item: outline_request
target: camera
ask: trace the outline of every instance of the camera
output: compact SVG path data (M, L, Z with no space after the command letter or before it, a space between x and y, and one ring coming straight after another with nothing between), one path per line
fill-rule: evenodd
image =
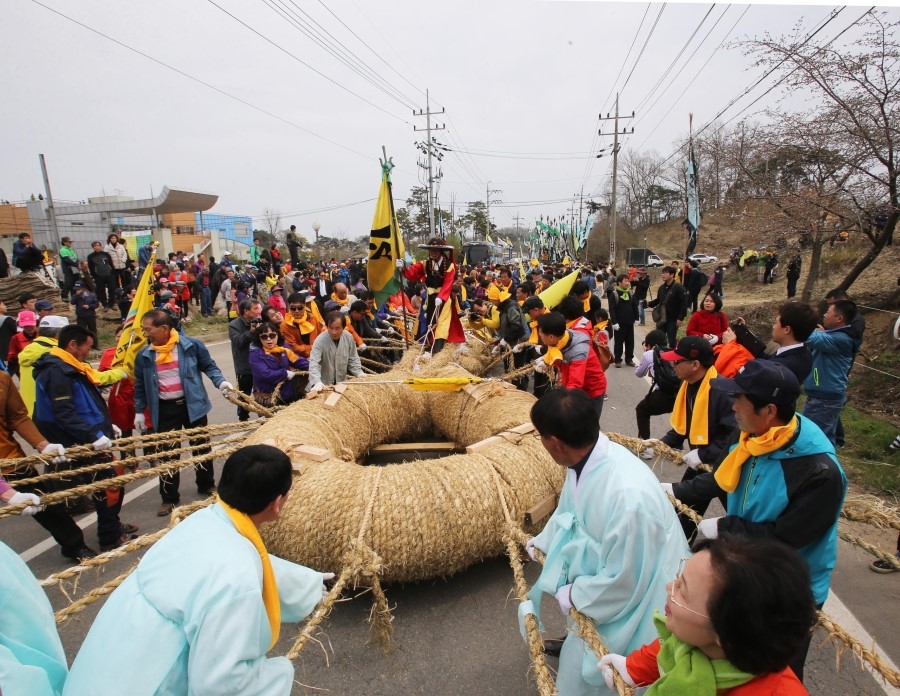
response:
M255 319L251 319L249 323L250 323L251 327L257 327L263 323L263 320L260 318L253 318Z

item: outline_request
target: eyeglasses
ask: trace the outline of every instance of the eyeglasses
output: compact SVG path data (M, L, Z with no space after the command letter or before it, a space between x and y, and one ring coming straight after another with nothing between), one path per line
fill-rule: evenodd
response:
M683 360L672 361L672 365L673 367L687 362L692 362L692 360L685 359L681 359Z
M697 611L677 601L674 596L674 590L678 587L681 580L685 564L688 559L689 558L685 557L680 559L675 578L672 584L672 590L669 594L669 601L676 606L704 618L709 619L710 617L706 614Z
M290 305L289 308L292 311L300 311L304 309L305 309L305 305Z
M269 332L271 333L267 333L259 334L260 339L264 339L275 338L277 339L278 335L277 333Z

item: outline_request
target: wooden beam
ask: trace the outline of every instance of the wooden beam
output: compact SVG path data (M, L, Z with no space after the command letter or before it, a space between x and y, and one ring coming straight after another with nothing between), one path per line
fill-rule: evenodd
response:
M293 448L290 454L295 457L304 460L319 462L325 461L332 458L332 450L306 445L301 445Z
M510 440L501 434L499 434L474 443L466 448L466 453L470 454L475 453L487 448L506 442L510 442ZM509 429L502 432L520 435L526 435L535 430L533 424L529 422Z
M458 445L453 442L402 442L378 445L369 450L369 454L380 454L410 452L452 452L459 449Z
M339 383L334 386L334 390L327 398L324 404L324 408L328 410L334 409L337 405L346 389L347 384Z
M526 525L536 525L551 515L555 509L557 504L557 498L556 494L551 494L526 511L524 516Z

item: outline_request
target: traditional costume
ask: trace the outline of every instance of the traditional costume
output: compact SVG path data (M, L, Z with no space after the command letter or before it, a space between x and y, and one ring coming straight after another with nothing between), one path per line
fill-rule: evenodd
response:
M427 302L425 313L425 321L432 333L433 354L439 352L447 341L454 343L465 343L465 335L459 319L459 308L450 300L456 275L456 266L453 259L453 248L442 239L434 238L427 243L418 247L429 251L429 258L424 262L418 262L402 270L404 275L410 282L423 282L426 288ZM432 252L438 252L437 258L432 258Z

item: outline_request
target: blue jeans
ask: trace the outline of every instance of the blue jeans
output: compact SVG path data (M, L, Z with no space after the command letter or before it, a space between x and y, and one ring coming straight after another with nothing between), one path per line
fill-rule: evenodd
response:
M831 443L835 443L836 430L839 417L847 399L846 394L837 399L825 399L813 397L808 398L802 414L817 424Z
M209 287L203 287L201 293L201 316L207 316L212 314L212 309L211 292Z
M638 302L639 316L639 324L644 327L645 324L645 307L646 301L642 300Z

